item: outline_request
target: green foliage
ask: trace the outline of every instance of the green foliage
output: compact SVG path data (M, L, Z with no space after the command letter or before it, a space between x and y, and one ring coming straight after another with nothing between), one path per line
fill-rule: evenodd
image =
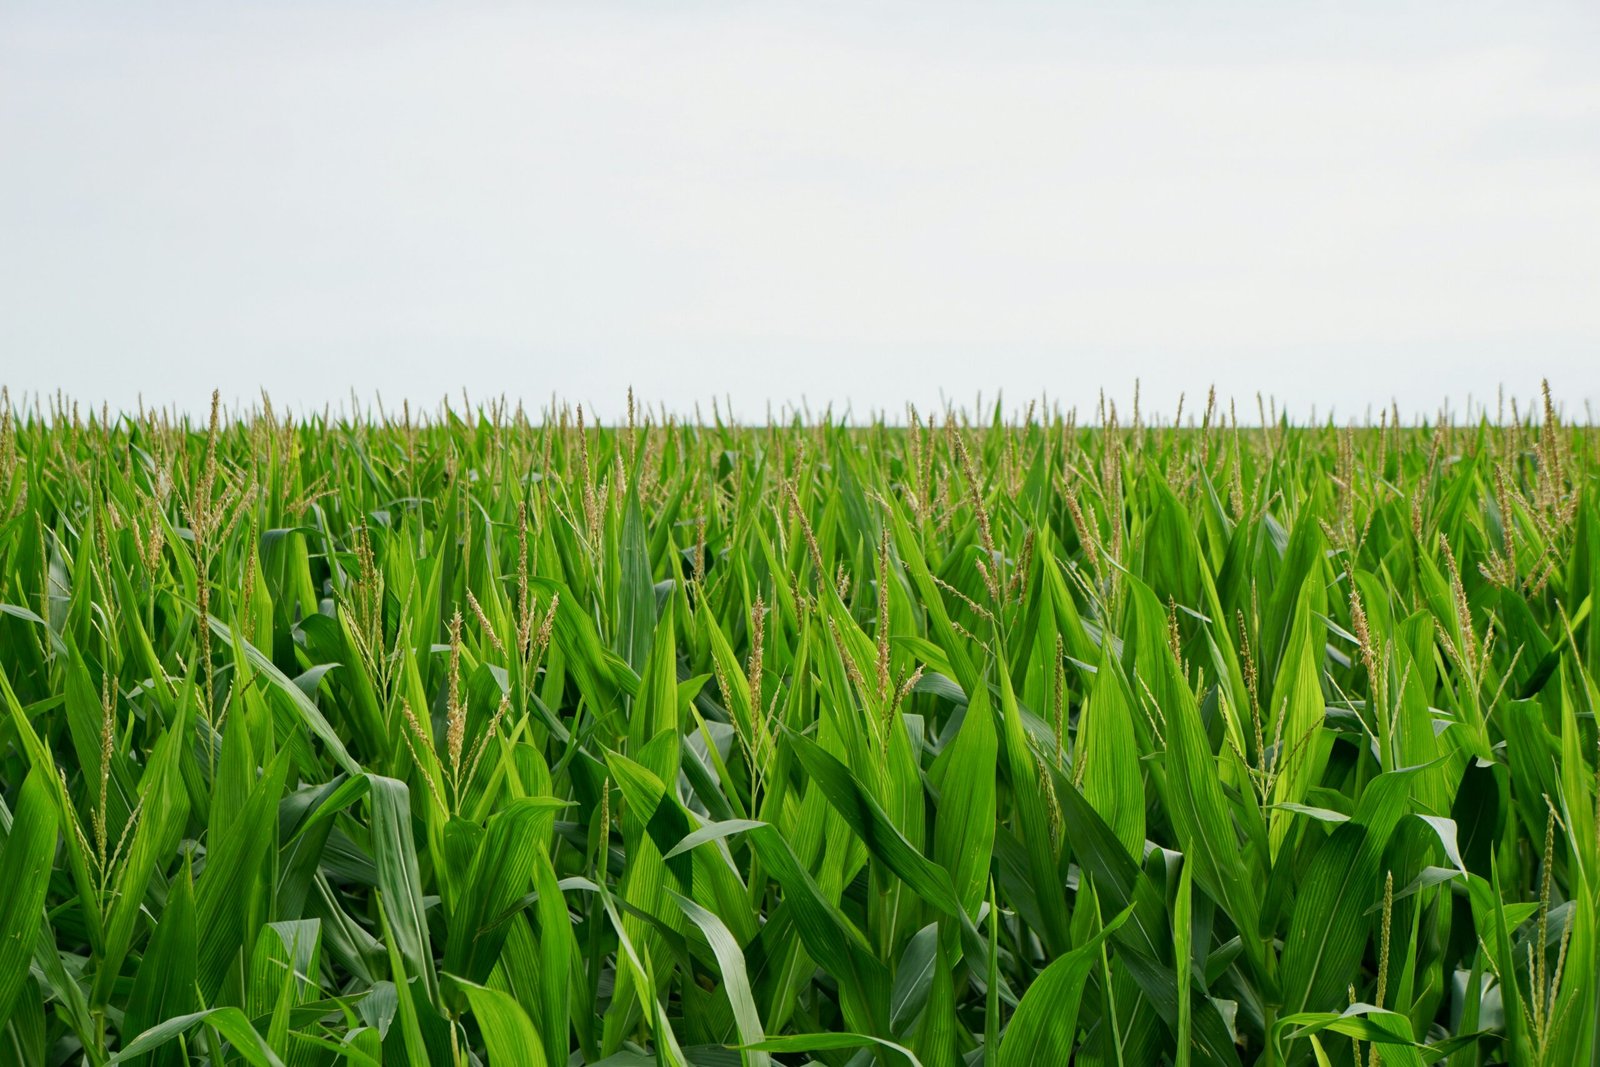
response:
M381 420L290 419L267 408L197 427L153 413L84 423L71 411L17 413L0 415L0 1064L766 1064L1462 1065L1594 1063L1600 1019L1590 979L1600 965L1594 592L1600 585L1600 435L1553 418L1495 426L1237 427L1209 409L1198 425L1081 428L1062 416L924 425L653 423L599 429L561 409L534 423L501 407Z

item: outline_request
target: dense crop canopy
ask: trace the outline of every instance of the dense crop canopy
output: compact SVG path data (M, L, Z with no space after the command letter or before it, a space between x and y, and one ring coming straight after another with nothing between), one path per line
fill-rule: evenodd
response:
M294 420L264 409L201 423L4 411L0 457L0 1064L806 1064L1426 1064L1572 1064L1596 1057L1600 825L1596 809L1600 433L1561 424L1547 400L1542 417L1493 425L1240 427L1211 407L1181 428L1097 419L911 417L910 426L637 422L601 429L562 409L535 423L499 407L384 420Z

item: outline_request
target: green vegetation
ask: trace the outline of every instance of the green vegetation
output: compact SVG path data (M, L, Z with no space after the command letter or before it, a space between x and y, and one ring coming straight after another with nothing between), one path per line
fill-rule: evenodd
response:
M1576 1064L1596 1056L1600 868L1593 593L1600 580L1600 434L1556 420L1547 397L1542 413L1496 426L1239 426L1212 406L1179 429L1115 419L913 417L909 425L585 424L565 410L534 422L502 408L363 421L294 420L264 409L191 427L151 413L112 420L4 409L0 460L0 1064L910 1064L1426 1064Z

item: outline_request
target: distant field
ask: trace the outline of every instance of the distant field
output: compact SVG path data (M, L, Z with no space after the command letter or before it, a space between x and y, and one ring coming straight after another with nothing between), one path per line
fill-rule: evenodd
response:
M357 423L253 413L179 425L160 415L0 415L0 1064L835 1065L1576 1064L1599 1054L1600 830L1597 754L1600 431L1560 423L1549 404L1503 426L1239 426L1217 407L1186 416L1181 430L1116 415L916 416L908 426L649 424L597 428L569 409L536 423L500 408Z

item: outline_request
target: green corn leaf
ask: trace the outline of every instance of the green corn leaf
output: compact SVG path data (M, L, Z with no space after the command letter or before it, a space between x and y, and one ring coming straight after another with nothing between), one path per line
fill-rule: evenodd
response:
M397 949L411 971L421 982L424 995L430 1003L437 1004L438 992L430 934L425 914L411 820L409 789L403 782L369 775L369 800L378 888L382 892L389 925L393 932L392 950Z
M945 870L930 861L899 833L889 818L845 766L814 742L798 734L791 733L788 738L801 764L835 809L867 847L926 902L947 915L956 916L961 910Z
M455 979L470 1004L484 1038L490 1067L546 1067L547 1063L540 1038L528 1017L513 997L503 992Z
M239 1056L254 1067L284 1067L283 1063L254 1028L246 1015L238 1007L219 1007L171 1018L141 1033L109 1060L110 1064L130 1062L179 1038L202 1024L218 1033L228 1041Z
M197 922L191 871L188 861L172 885L167 902L138 969L122 1027L123 1032L129 1039L152 1029L164 1020L190 1015L201 1008L197 983L196 948L198 944ZM169 1044L155 1049L143 1062L159 1067L182 1062L179 1049Z
M1125 910L1110 921L1091 938L1055 960L1038 976L1024 995L1004 1033L999 1054L999 1067L1013 1067L1050 1062L1067 1062L1075 1045L1078 1012L1087 977L1092 966L1100 960L1100 945L1126 921L1129 911Z
M56 814L47 781L35 769L26 776L6 840L0 851L0 871L4 871L8 886L0 901L0 1032L4 1028L28 974L28 965L42 917L58 836Z

